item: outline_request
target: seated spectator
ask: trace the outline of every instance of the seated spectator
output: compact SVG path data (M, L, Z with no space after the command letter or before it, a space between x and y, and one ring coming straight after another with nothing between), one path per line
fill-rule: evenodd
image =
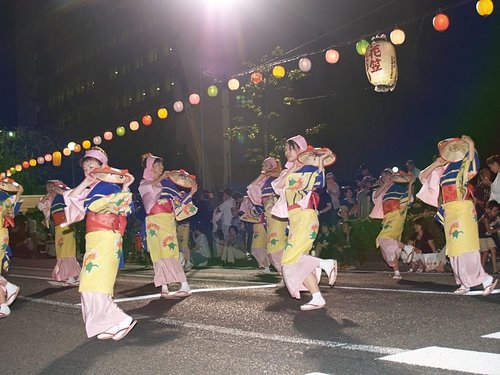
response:
M319 232L313 248L313 255L323 259L333 259L335 250L335 234L326 223L321 223Z
M496 177L491 185L491 189L490 196L488 200L494 200L500 203L500 155L491 155L487 160L487 164L489 168L492 173L496 174Z
M225 244L222 251L221 256L221 260L223 263L223 265L234 265L236 260L246 259L249 255L244 252L245 246L244 242L242 238L238 233L238 228L234 226L230 226L228 230L228 234L224 241Z
M340 225L340 231L337 232L337 239L336 243L337 247L337 255L341 264L341 268L348 270L355 269L355 264L357 260L357 255L356 250L351 245L351 241L352 223L348 221L343 221Z
M213 235L213 241L214 239L213 248L213 257L216 258L220 258L225 246L224 235L222 231L222 229L217 229Z
M342 188L342 193L343 198L341 201L341 206L346 206L349 210L349 218L353 219L357 218L357 205L356 201L354 197L354 193L353 189L349 186L345 186L343 187Z
M369 170L368 166L366 163L362 163L359 168L358 173L355 177L356 187L358 187L359 188L364 177L373 177L370 171Z
M193 233L194 241L195 245L191 252L191 260L194 266L207 266L208 261L211 257L211 254L207 238L200 228L195 228Z
M487 203L484 214L480 219L478 223L480 242L481 262L484 269L489 255L491 252L491 261L493 274L498 274L498 271L496 263L496 256L497 250L496 245L493 239L493 235L500 233L500 227L496 224L498 224L499 203L493 200Z
M424 219L420 217L414 220L414 230L415 232L408 243L414 247L413 253L406 260L406 253L402 252L402 260L410 263L409 272L413 272L416 268L416 272L423 272L424 266L427 273L434 270L438 272L444 272L444 266L446 263L446 259L445 250L438 251L434 238L428 230Z

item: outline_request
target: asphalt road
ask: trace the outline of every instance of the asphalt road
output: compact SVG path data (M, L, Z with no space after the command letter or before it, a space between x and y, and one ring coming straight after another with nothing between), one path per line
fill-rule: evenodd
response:
M47 284L54 261L15 259L7 278L21 287L21 295L11 307L13 315L0 321L0 374L312 374L452 374L461 372L440 369L425 363L429 356L425 354L424 366L388 361L380 358L401 353L413 358L419 356L410 351L426 348L436 354L439 367L452 368L463 361L477 373L500 373L500 339L480 337L500 331L500 294L483 297L478 295L456 296L451 293L455 287L451 274L404 274L403 280L394 281L387 271L340 272L335 288L329 288L324 274L321 289L327 301L326 309L303 312L298 307L310 297L305 293L301 301L291 299L276 274L262 274L258 270L212 268L189 271L188 279L194 292L192 297L179 301L165 300L155 296L159 291L152 283L152 271L133 265L120 272L115 289L115 297L121 307L140 322L122 341L88 339L85 334L76 288L52 288ZM459 348L465 352L448 352Z

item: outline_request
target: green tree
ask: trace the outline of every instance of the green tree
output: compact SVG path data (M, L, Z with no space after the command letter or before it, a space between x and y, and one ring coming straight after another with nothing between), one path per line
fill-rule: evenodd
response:
M232 125L224 135L232 141L248 141L244 156L253 164L260 164L267 156L280 157L283 153L285 139L274 133L276 129L275 125L279 122L280 114L287 106L300 105L300 101L292 96L294 89L294 82L304 79L309 75L297 69L291 70L282 78L276 78L273 74L273 68L278 64L267 62L279 60L284 55L284 51L281 47L277 47L271 52L271 56L266 55L262 57L260 64L247 63L250 72L260 73L262 78L261 82L249 82L241 87L241 106L249 111L243 115L232 119ZM315 134L324 128L327 124L319 124L305 130L305 134Z
M16 130L0 129L0 148L2 151L0 155L0 172L4 172L18 164L31 159L35 159L54 149L54 145L51 139L46 135L39 131L22 128L17 128ZM46 168L40 167L36 167L36 173L31 172L31 168L15 173L11 176L24 187L24 194L39 194L44 192L44 183L47 173Z

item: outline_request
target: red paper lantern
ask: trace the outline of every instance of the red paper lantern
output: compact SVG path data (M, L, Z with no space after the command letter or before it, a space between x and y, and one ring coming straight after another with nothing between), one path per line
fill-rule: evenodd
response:
M152 124L152 117L149 115L145 115L142 117L142 121L143 125L148 126Z
M195 93L192 93L189 97L189 103L192 105L198 105L200 102L200 98L199 94Z
M442 13L438 13L433 19L433 26L438 32L442 32L448 29L449 25L449 17Z
M325 56L326 61L331 64L334 64L338 62L340 56L338 51L334 49L330 49L326 51Z
M29 166L30 166L28 161L23 161L22 163L22 167L25 169L29 168Z
M108 141L112 140L113 136L113 133L110 131L106 131L103 136L104 136L104 139Z
M251 83L256 85L262 82L263 80L263 78L262 73L258 72L253 72L251 75Z

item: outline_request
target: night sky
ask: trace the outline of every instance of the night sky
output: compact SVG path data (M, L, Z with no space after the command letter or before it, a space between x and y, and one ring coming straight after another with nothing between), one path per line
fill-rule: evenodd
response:
M327 127L320 135L309 137L308 141L317 146L329 146L338 156L338 163L332 168L340 180L347 181L354 176L360 163L367 162L376 175L382 167L402 164L408 159L414 159L418 167L423 168L436 152L436 144L440 139L467 134L474 138L482 160L494 153L499 153L500 124L500 110L497 91L500 83L500 76L497 71L500 64L500 35L499 8L487 18L480 17L475 11L475 1L395 0L350 1L326 0L261 0L247 1L196 0L170 2L172 12L166 16L166 22L176 22L177 33L182 33L186 45L177 45L185 54L183 61L189 84L197 85L200 67L214 73L221 81L245 70L244 61L258 62L260 57L279 45L288 51L306 43L288 56L311 53L333 45L339 45L340 61L334 65L327 64L322 54L309 56L313 64L310 77L296 85L296 98L325 97L306 101L301 106L276 108L282 115L279 121L271 125L271 132L284 137L292 136L315 124L326 122ZM397 89L389 93L375 93L366 78L363 58L356 54L354 44L362 35L368 39L378 32L389 33L398 24L406 33L406 43L396 48L399 70ZM16 124L12 19L8 8L0 13L1 36L0 79L2 83L0 114L0 125ZM432 27L432 15L438 8L460 3L464 5L444 11L450 18L450 27L446 32L438 33ZM234 177L237 183L249 182L253 176L235 171ZM207 141L215 148L220 147L219 141L207 128ZM241 170L244 163L242 156L233 155L235 168ZM288 69L296 68L297 60L284 65ZM206 104L206 110L216 112L215 104Z

